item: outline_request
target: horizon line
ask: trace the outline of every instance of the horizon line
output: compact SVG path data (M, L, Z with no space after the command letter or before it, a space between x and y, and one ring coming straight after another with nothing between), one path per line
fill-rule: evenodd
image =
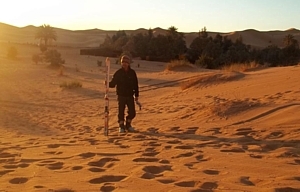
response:
M143 29L146 30L152 29L156 29L169 30L161 27L150 28L146 29L148 28L142 28L144 27L133 29L117 29L119 30L113 29L105 29L95 28L77 29L71 29L59 27L56 27L49 24L45 24L47 25L49 25L54 28L59 29L71 31L82 31L93 30L112 31L134 31ZM249 30L253 30L261 32L281 31L286 31L295 30L300 31L299 29L292 27L285 30L276 29L264 30L260 30L252 28L250 28L242 30L236 30L228 32L212 31L207 30L207 32L214 33L227 33L240 32ZM44 24L42 24L38 26L31 24L30 24L23 26L18 26L11 24L5 23L0 21L1 24L8 25L12 27L20 28L33 27L38 27L44 25ZM177 31L180 33L197 33L202 31L200 30L198 31L193 31L187 32ZM176 26L172 25L170 27L174 26L176 29Z

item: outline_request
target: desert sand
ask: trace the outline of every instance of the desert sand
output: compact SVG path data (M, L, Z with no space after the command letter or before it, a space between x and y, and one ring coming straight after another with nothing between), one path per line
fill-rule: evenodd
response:
M210 192L227 191L300 192L300 85L300 66L261 69L242 73L213 70L194 69L178 71L165 71L166 63L135 60L132 66L136 71L139 79L141 110L137 110L137 116L132 123L138 132L119 135L117 124L117 103L114 89L110 89L110 119L109 136L103 135L104 115L104 67L97 66L97 61L105 61L105 57L80 56L78 48L58 48L66 62L64 71L61 75L58 70L50 69L46 63L34 64L31 60L32 54L39 52L39 48L23 45L17 45L19 55L17 60L8 60L5 56L6 46L2 45L0 55L0 192L37 191L77 192L86 191L170 191ZM80 81L83 87L69 90L59 86L62 82ZM112 63L111 76L120 66L114 63L117 58L111 58ZM193 82L189 88L182 89L183 85Z

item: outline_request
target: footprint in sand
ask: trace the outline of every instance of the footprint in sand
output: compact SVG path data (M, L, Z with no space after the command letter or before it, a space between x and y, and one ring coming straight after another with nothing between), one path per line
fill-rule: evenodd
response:
M230 152L234 153L244 153L245 152L244 149L237 147L233 147L227 148L226 146L226 148L219 150L222 152L232 153Z
M119 161L121 160L114 158L103 158L97 161L89 162L88 165L91 166L98 167L102 167L107 166L105 167L112 168L110 167L114 166L114 162Z
M115 182L119 182L127 178L127 176L119 175L105 175L98 178L95 178L90 180L89 183L94 184L108 183Z
M94 172L95 173L100 172L104 172L105 170L105 169L94 167L92 167L88 169L90 172Z
M284 135L282 132L278 131L274 132L273 132L268 136L266 137L269 139L277 139L283 137Z
M153 179L155 178L155 175L151 173L145 172L147 173L145 173L140 177L143 179L150 179L148 180Z
M188 128L187 129L187 130L182 133L184 134L195 134L196 132L199 128L200 127L190 127Z
M197 183L198 182L192 181L184 181L175 183L173 183L177 186L184 187L195 187Z
M202 161L204 156L204 155L201 154L201 155L196 156L196 158L198 161Z
M14 171L15 170L3 170L5 171L0 171L0 177L6 174Z
M46 146L49 148L59 148L60 146L60 144L50 144Z
M136 140L134 141L144 141L147 137L147 136L139 134L135 135L133 135L132 138Z
M219 134L223 133L219 130L221 130L221 128L213 128L209 129L203 132L205 133L209 132L213 132L212 135Z
M200 154L202 155L198 155L195 157L197 161L201 162L202 161L207 161L211 159L209 158L204 158L204 155Z
M206 182L202 184L200 188L202 189L199 191L208 192L218 188L218 184L215 182Z
M171 131L175 131L178 132L183 130L180 130L180 127L172 127L168 130Z
M193 166L199 162L193 162L189 163L186 163L183 165L190 169L195 169L197 168L193 168L195 167Z
M148 147L150 148L146 148L145 151L146 152L155 152L156 148L154 147Z
M239 128L241 129L237 129L235 134L233 135L239 135L246 136L251 133L256 132L251 129L253 128Z
M285 187L287 188L275 188L274 191L279 192L300 192L300 189L299 188L295 189L297 188Z
M148 128L147 131L151 133L159 133L159 129L158 128L150 127L152 128Z
M63 168L64 163L62 162L56 162L51 164L50 164L46 166L48 169L53 170L58 170Z
M282 145L281 143L270 143L268 144L263 144L261 145L262 151L262 152L266 152L275 150L283 146Z
M129 140L128 138L120 137L112 137L114 138L110 138L108 141L108 142L113 143L121 148L127 148L131 147L128 145L124 145L124 143L123 145L124 141L128 141Z
M176 140L167 141L166 143L171 144L181 144L183 142L181 141L176 139Z
M135 162L157 162L160 160L157 158L146 158L140 157L142 158L136 158L132 160Z
M149 142L145 142L141 145L144 146L153 146L151 147L161 146L161 144L155 141L151 141Z
M220 172L218 170L214 170L208 169L210 170L206 170L202 171L206 174L211 175L219 175Z
M64 163L62 162L58 162L50 160L47 160L43 161L39 163L38 162L38 166L46 166L48 169L53 170L58 170L63 168Z
M21 168L25 168L29 166L30 166L30 164L22 163L21 164L13 165L9 164L11 165L4 165L3 167L7 169L14 169Z
M167 150L172 149L172 146L171 145L167 145L163 147L165 148L163 149Z
M148 156L153 157L159 154L159 152L146 152L141 155L143 156Z
M58 189L54 189L56 190L51 189L50 191L61 192L74 192L76 191L69 189L65 188L62 188Z
M54 151L50 151L48 152L44 152L44 154L57 155L59 155L63 153L63 152Z
M84 153L77 155L83 158L84 159L93 157L97 154L96 153L86 152L88 153Z
M83 166L76 166L72 167L72 170L79 170L83 169Z
M34 186L35 189L41 189L46 187L39 185Z
M162 160L159 161L159 163L164 164L170 164L170 161L162 159Z
M158 179L157 181L161 182L159 183L168 184L176 182L174 181L176 180L168 179Z
M17 154L10 154L12 153L2 152L4 153L0 153L0 158L11 158L19 155Z
M175 149L184 149L184 150L188 149L192 149L195 147L188 145L178 145L180 146L176 146Z
M193 156L195 154L192 152L188 152L186 153L180 154L174 157L171 158L176 158L189 157Z
M6 169L17 169L19 167L16 165L4 165L3 167Z
M253 158L255 158L260 159L264 157L262 155L254 154L250 154L249 156Z
M254 183L250 181L250 177L244 176L240 178L240 182L246 185L250 186L254 186Z
M86 138L88 139L84 139L80 141L85 141L90 143L90 145L98 145L99 144L99 140L92 138Z
M14 184L22 184L26 183L29 179L24 177L16 177L18 178L14 178L10 180L9 179L9 183Z
M103 192L110 192L115 190L117 188L115 186L108 184L110 185L105 185L100 188L100 191Z
M160 174L161 174L166 171L172 171L171 166L165 165L163 166L146 166L142 169L145 173L142 177L142 178L147 179L151 179L155 177L160 176Z

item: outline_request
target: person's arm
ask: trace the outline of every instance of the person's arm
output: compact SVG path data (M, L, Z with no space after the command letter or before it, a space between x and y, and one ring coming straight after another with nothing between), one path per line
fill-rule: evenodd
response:
M137 102L139 95L139 91L138 80L135 70L134 72L134 91L135 99Z
M109 86L110 88L114 88L115 87L117 83L117 78L118 80L117 76L118 78L117 71L113 76L111 81L109 82Z

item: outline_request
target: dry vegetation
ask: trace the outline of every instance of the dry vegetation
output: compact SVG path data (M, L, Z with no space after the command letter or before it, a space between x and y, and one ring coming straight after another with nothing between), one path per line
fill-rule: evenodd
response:
M69 89L76 88L81 88L82 87L82 83L78 81L72 81L70 82L62 82L60 85L61 88L65 88Z
M166 65L166 70L171 71L177 71L188 70L193 69L196 67L189 62L185 60L174 60L170 62Z
M249 62L251 63L236 63L222 67L222 70L226 71L230 71L243 72L254 70L261 68L263 67L257 63L253 62Z

